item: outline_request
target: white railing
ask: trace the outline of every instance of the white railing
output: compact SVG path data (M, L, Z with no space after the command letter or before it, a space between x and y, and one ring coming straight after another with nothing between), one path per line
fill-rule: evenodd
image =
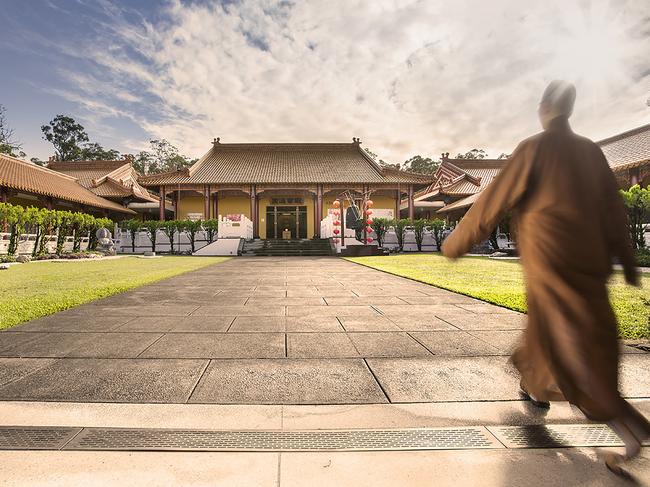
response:
M244 215L236 215L238 216L231 215L228 217L219 216L218 238L243 238L247 240L253 239L253 222Z

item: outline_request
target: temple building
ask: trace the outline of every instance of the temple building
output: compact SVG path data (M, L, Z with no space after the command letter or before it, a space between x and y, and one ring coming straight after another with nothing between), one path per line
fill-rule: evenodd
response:
M447 218L451 220L457 219L471 206L478 196L507 163L507 159L449 159L449 153L444 153L440 165L434 174L432 183L414 194L415 218ZM402 208L406 207L408 201L402 200Z
M58 161L50 160L47 167L52 170L75 178L79 184L100 197L116 202L139 213L143 219L147 216L150 220L158 218L159 206L159 198L152 194L138 183L139 174L135 170L130 159L106 161L102 160L82 161Z
M614 172L621 187L626 189L633 185L639 184L646 188L650 183L650 123L602 140L598 143L606 157L610 166Z
M402 199L406 198L406 214L415 217L414 194L432 183L431 176L382 167L361 147L361 141L355 137L351 143L222 143L216 138L209 151L191 167L165 173L149 175L138 179L141 185L158 191L162 201L171 197L176 219L202 219L222 217L232 220L242 216L252 220L254 238L305 238L320 237L321 221L327 218L335 199L341 200L344 211L365 194L369 194L374 202L374 217L394 218L399 213ZM161 202L160 217L164 219L165 213Z
M80 184L75 177L27 162L4 154L0 154L0 202L6 202L17 205L41 207L51 209L86 212L98 216L107 216L115 220L119 220L137 215L134 211L118 203L101 197Z

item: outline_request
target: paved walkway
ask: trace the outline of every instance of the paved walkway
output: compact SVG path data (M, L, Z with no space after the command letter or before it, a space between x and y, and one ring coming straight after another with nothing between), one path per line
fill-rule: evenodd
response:
M0 334L0 400L155 403L280 404L332 404L507 400L518 400L517 375L506 361L524 326L523 315L467 297L377 271L334 258L239 258L27 323ZM623 345L622 384L628 397L650 397L650 355Z

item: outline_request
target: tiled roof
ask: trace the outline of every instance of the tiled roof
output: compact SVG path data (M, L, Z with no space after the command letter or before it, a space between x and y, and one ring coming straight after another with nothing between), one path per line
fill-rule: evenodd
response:
M496 177L507 162L507 159L444 159L435 174L433 183L425 189L415 195L415 200L424 200L440 194L455 196L461 196L470 195L481 191Z
M131 162L122 160L120 161L73 161L53 162L49 163L48 168L76 178L80 184L99 196L107 198L123 198L132 197L138 200L148 202L159 201L137 182L139 174L133 169Z
M597 142L605 155L610 166L615 171L620 170L650 162L650 123L632 130L628 131L622 133Z
M79 203L87 206L112 210L130 214L134 212L116 203L98 196L81 185L72 177L35 164L2 154L0 154L0 185L24 192L52 197L57 199Z
M344 183L403 183L426 184L432 180L430 176L382 168L356 143L300 143L226 144L216 143L198 162L188 169L141 177L138 181L145 186L153 186L175 184L283 184Z
M480 191L475 193L451 203L438 210L438 213L443 213L455 210L463 209L472 206L478 198L481 193Z

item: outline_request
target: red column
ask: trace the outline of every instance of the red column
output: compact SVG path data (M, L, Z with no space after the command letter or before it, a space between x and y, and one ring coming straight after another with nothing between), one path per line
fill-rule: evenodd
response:
M166 190L165 186L160 186L159 194L160 198L159 211L159 220L165 220L165 206L166 194Z
M214 219L218 219L219 215L218 198L218 191L215 191L212 196L213 202L213 217Z
M316 206L316 223L315 221L316 229L316 235L319 239L321 236L321 229L320 224L323 217L323 185L317 185Z
M210 218L210 194L209 189L210 189L208 185L204 185L204 220L206 220Z
M251 185L250 192L250 211L251 219L253 222L253 237L258 239L259 235L258 228L257 207L257 200L256 189L255 185Z
M399 188L397 191L396 189L396 194L395 213L395 219L399 219L400 217L401 197L401 192Z
M408 218L412 220L414 219L415 215L414 200L413 189L413 185L409 185L408 188Z
M8 198L8 192L7 188L3 187L0 187L0 202L5 203L7 202Z

